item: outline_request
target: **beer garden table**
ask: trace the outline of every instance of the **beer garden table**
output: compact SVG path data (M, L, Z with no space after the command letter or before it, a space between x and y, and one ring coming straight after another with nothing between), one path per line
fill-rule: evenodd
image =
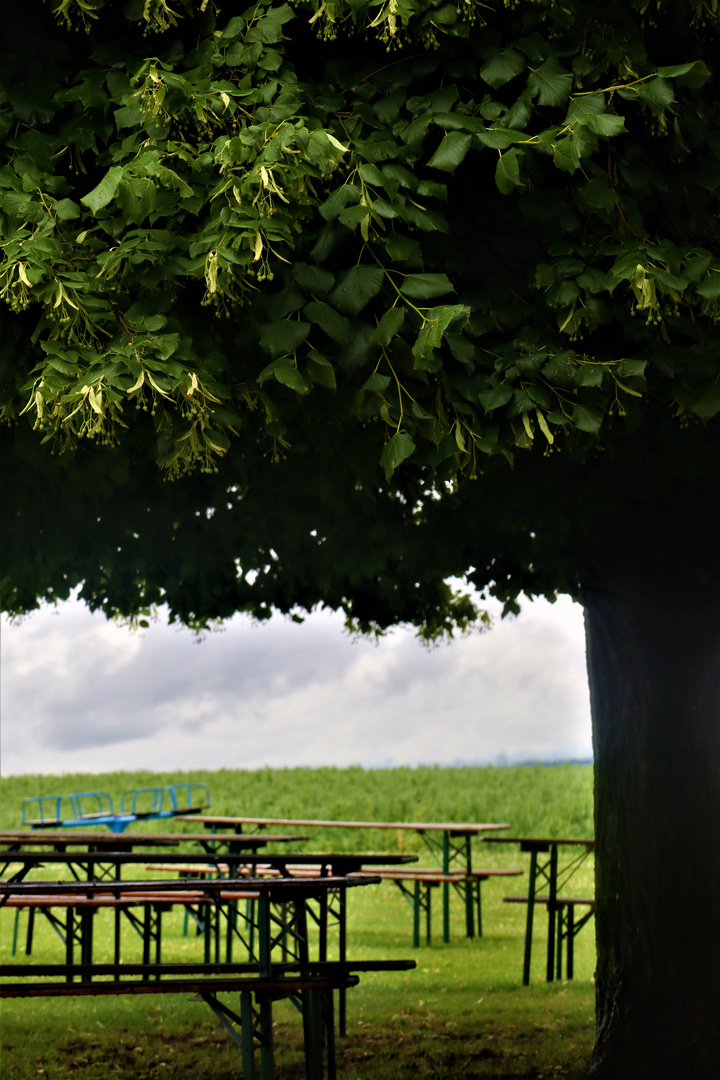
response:
M418 856L371 853L272 853L242 852L242 840L234 833L235 849L231 852L210 851L201 855L203 862L222 870L225 880L237 873L239 867L255 868L260 864L287 874L287 864L294 867L311 866L314 872L312 879L292 878L297 881L319 881L320 908L318 915L320 960L325 960L327 953L328 918L332 916L337 924L339 961L345 962L347 954L347 912L345 887L332 889L332 881L366 881L368 875L360 873L362 867L389 863L404 864L414 862ZM100 834L102 850L85 852L60 850L42 850L39 835L33 832L25 842L32 850L18 850L21 839L17 833L11 838L12 850L0 852L0 864L4 863L3 874L14 863L20 869L4 884L9 887L20 884L32 870L51 865L68 867L78 883L83 872L88 882L100 883L95 877L98 866L104 880L113 875L114 882L119 883L123 866L148 865L149 852L130 849L155 846L158 838L150 835L150 844L142 834ZM187 863L188 853L167 850L168 842L166 837L161 840L163 864L182 866ZM55 833L45 838L46 846L68 843L76 846L82 843L82 834L75 831L69 841ZM345 993L341 990L339 1006L340 1031L345 1031ZM242 876L242 889L254 889L259 879L254 876ZM6 834L0 834L0 849L8 843ZM183 838L183 834L173 834L173 844ZM116 928L122 912L115 910ZM203 840L210 840L214 834L205 834ZM275 878L265 882L263 888L269 885ZM114 842L115 850L109 850Z
M555 938L558 903L561 898L558 891L566 886L594 850L594 840L573 838L501 837L483 837L483 843L502 843L519 845L521 851L530 854L526 929L523 974L523 984L529 986L534 909L537 898L546 898L548 917L548 934L546 980L553 981L555 964ZM582 849L564 864L560 864L559 851L574 847ZM548 855L544 863L539 856Z
M197 845L205 855L223 852L227 856L237 856L249 853L253 854L270 843L290 843L307 839L306 835L288 834L239 835L233 832L227 836L183 833L130 833L92 832L74 828L66 832L53 829L49 832L14 830L0 831L0 864L18 861L15 857L18 853L28 854L29 850L42 851L46 861L64 861L47 858L51 852L62 854L73 848L84 848L86 853L83 857L67 861L72 873L77 877L73 868L78 864L87 864L87 878L108 876L102 868L104 863L117 868L124 862L147 862L147 855L138 855L137 848L161 848L178 847L181 842ZM120 855L120 859L104 858L113 854ZM29 865L33 860L20 860ZM187 852L180 858L187 860Z
M0 964L0 976L53 975L71 983L77 974L84 983L108 975L119 981L104 988L111 993L136 990L131 978L141 973L145 986L161 993L163 985L172 991L172 975L201 977L220 972L254 973L260 984L294 970L311 979L327 971L347 969L344 978L335 983L340 995L339 1028L345 1033L345 986L358 981L347 976L354 970L408 970L416 965L414 961L391 961L347 963L344 954L338 962L327 962L321 938L318 962L310 957L308 928L309 900L318 900L322 909L330 892L381 882L379 876L355 874L348 876L323 876L310 878L230 879L170 881L86 882L0 882L0 908L9 901L41 904L44 895L48 904L66 903L70 917L74 904L83 909L80 919L68 919L66 964ZM160 910L174 903L193 902L200 900L215 911L216 923L225 904L228 946L225 961L208 962L207 934L204 963L163 964L160 959ZM145 941L142 965L120 963L119 935L116 931L115 964L94 964L92 954L92 912L104 905L118 909L133 904L133 895L137 904L157 907L156 963L149 963L149 942ZM241 939L248 946L249 962L232 963L230 943L235 932L235 903L237 899L254 900L250 937ZM243 1049L246 1078L252 1076L252 1046L238 1039L231 1022L240 1019L210 993L202 993L203 983L197 989ZM271 1013L260 1011L258 1018L260 1039L272 1058ZM291 908L291 915L279 918L272 908L278 905ZM304 1012L313 1005L303 1000L302 1007L306 1031L310 1019ZM80 947L81 964L74 964L73 945ZM250 1009L248 992L243 995L243 1014ZM282 960L273 960L273 949L280 945ZM284 994L282 978L277 984L276 997ZM53 993L51 983L46 990L37 985L36 993ZM75 856L52 852L56 860ZM0 982L0 990L15 991ZM41 857L42 852L20 855ZM246 979L246 990L253 989ZM247 1026L243 1018L243 1033Z
M269 827L307 828L311 827L411 831L421 836L427 846L440 861L443 875L449 875L453 862L460 867L466 880L465 889L466 932L468 937L474 937L474 915L472 891L469 884L472 867L471 841L473 837L482 838L489 832L511 828L508 823L404 822L358 821L251 817L220 815L210 815L202 813L187 819L214 831L218 826L234 828L239 835L245 825L255 826L260 830ZM443 881L443 936L445 943L450 941L450 923L449 912L450 882ZM185 820L180 814L176 820Z

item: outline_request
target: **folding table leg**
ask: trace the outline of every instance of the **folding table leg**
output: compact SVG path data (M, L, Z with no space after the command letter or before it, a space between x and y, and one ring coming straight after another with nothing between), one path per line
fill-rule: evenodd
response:
M550 854L550 870L548 906L548 945L547 960L546 981L553 981L554 965L556 915L558 851L557 846L552 844Z
M567 932L567 979L572 981L574 974L574 938L575 934L574 919L574 905L570 903L567 906L567 916L566 920Z
M471 837L466 835L465 842L465 872L466 876L464 889L466 913L466 935L469 939L473 939L475 935L474 919L473 891L471 874L472 870Z
M72 906L68 906L66 913L66 963L69 968L73 963L74 929L74 910ZM73 982L73 976L69 973L66 981Z
M306 1073L306 1080L323 1080L323 1024L321 991L314 989L302 990L302 1005L305 1051Z
M258 1004L258 1032L260 1043L261 1075L261 1080L274 1080L274 1057L272 1015L272 1003L270 998L263 997Z
M241 1020L242 1048L243 1080L253 1080L254 1068L254 1024L252 1002L252 992L247 990L241 992Z
M447 880L442 884L443 906L443 939L445 943L449 943L450 939L450 920L449 916L450 906L450 885ZM450 845L448 832L444 830L443 835L443 875L448 876L450 869Z
M420 882L415 880L414 887L413 912L413 948L419 948L420 942L420 917L421 899Z
M338 891L338 959L343 963L347 957L347 898L346 889L343 885ZM346 1036L346 1025L347 1007L346 996L347 992L345 987L341 987L338 992L338 1029L341 1036ZM332 992L330 996L332 1008Z
M33 937L34 932L35 910L31 907L28 912L28 924L26 944L26 955L31 955L32 951Z
M429 946L431 943L431 918L432 888L431 883L427 882L426 885L425 894L426 916L426 942Z

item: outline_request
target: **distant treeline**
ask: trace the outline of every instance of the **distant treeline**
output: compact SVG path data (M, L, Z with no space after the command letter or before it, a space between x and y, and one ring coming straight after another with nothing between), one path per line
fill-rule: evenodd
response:
M305 818L332 820L508 822L514 835L593 836L592 765L583 763L507 766L428 766L367 769L358 766L245 770L203 770L168 773L151 771L6 777L0 781L0 828L20 828L22 800L29 796L66 794L72 792L102 791L110 794L119 809L121 794L132 789L200 781L209 785L212 813L227 815ZM370 830L314 830L305 847L329 850L419 849L419 839L412 833L389 834ZM145 823L148 831L157 831L157 821ZM133 825L134 832L144 825Z

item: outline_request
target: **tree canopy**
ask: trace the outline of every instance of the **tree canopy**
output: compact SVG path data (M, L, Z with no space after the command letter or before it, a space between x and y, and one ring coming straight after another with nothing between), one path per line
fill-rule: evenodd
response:
M256 0L28 0L5 13L0 69L0 406L3 609L17 614L78 588L90 607L138 619L155 604L195 628L244 610L262 619L276 609L298 617L320 603L345 611L350 626L373 632L406 621L431 638L482 618L475 600L447 584L457 576L517 607L518 595L571 593L585 604L595 763L598 1041L589 1072L594 1080L716 1080L720 1065L720 921L698 913L720 909L720 469L720 106L715 72L720 34L719 0L484 0Z
M586 530L614 491L587 478L606 469L646 492L662 477L710 484L720 402L720 119L712 65L719 44L720 13L714 0L633 0L601 7L582 0L512 2L259 0L250 7L226 0L32 0L7 16L2 91L0 409L16 469L5 479L11 504L3 604L19 612L82 581L88 603L128 615L164 599L173 616L198 625L242 608L260 615L330 602L363 629L414 620L430 634L476 615L470 602L453 597L442 579L463 572L513 605L519 592L578 592L577 530L570 520L580 499Z

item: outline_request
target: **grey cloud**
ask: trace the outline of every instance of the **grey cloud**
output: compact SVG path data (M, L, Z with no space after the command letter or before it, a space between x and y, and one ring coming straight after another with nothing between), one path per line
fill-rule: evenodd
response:
M3 626L3 771L53 771L59 766L35 763L82 760L90 771L155 763L162 768L217 767L223 765L366 764L470 761L588 755L590 746L586 678L584 674L581 612L569 603L532 605L513 623L500 623L492 631L428 652L407 632L397 632L378 646L343 635L341 618L321 612L300 625L278 618L258 628L239 618L198 645L189 633L157 624L136 636L71 603L57 617L45 610L21 626Z

